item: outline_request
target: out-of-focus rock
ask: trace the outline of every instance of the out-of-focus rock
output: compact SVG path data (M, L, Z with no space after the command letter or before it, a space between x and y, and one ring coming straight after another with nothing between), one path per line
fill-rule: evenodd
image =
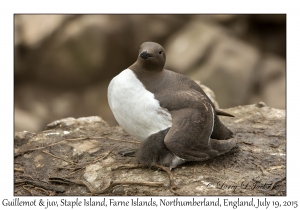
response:
M214 91L221 108L226 108L239 105L252 103L263 100L272 105L276 103L276 107L285 109L285 62L282 58L266 56L256 48L240 40L233 38L226 29L215 24L212 24L203 20L192 21L171 37L166 45L167 57L167 66L171 69L184 74L195 80L199 80ZM275 80L268 82L275 75L277 75ZM258 83L261 91L255 90Z
M246 104L248 101L248 97L251 93L253 83L255 78L254 75L255 68L259 60L260 56L259 52L254 48L240 41L231 38L224 29L201 21L197 21L186 25L185 28L176 34L171 38L168 46L173 46L172 49L167 48L169 62L176 64L173 66L178 66L181 61L188 60L190 66L186 65L185 67L181 66L189 77L195 80L200 80L203 84L208 86L215 92L221 107L230 107L242 104ZM186 44L183 45L186 52L182 52L181 45L177 44L179 40L185 40ZM189 32L193 32L194 39L190 38ZM189 51L192 51L193 56L189 57Z
M262 60L256 71L257 77L256 83L254 87L254 93L250 99L250 103L264 100L268 104L275 104L281 108L285 108L286 104L286 99L285 101L286 95L286 65L285 61L277 56L271 55L266 55Z
M25 36L23 45L27 46L29 53L26 54L34 59L29 61L33 62L26 71L31 71L35 79L45 84L58 87L74 87L79 88L94 82L105 76L110 74L113 67L107 65L111 55L121 58L115 65L124 65L124 59L128 55L124 55L116 48L118 40L114 40L115 44L110 46L109 40L114 39L112 35L120 33L124 30L125 35L128 31L128 21L119 17L109 16L87 15L77 15L70 18L62 18L58 20L62 21L53 28L51 36L39 36L34 36L30 33L29 35ZM49 20L58 19L56 15L46 15L41 17ZM32 26L26 16L23 25L25 29ZM34 48L25 41L27 40L36 40L28 42L30 44L35 42L40 44ZM28 62L29 58L24 57L24 63ZM34 25L36 29L42 27L41 25ZM115 25L111 23L115 21ZM21 58L19 62L23 60Z
M42 122L42 118L31 113L27 111L16 108L14 110L14 118L15 116L14 125L14 130L17 131L21 131L19 130L26 131L36 131L41 130L43 129Z
M113 77L136 61L139 47L144 41L152 41L160 43L167 50L167 59L166 68L185 74L194 79L199 80L214 91L219 104L221 108L264 101L270 106L284 109L285 100L284 73L279 76L271 82L261 82L261 78L267 78L274 74L271 69L267 55L272 50L279 56L271 58L274 62L284 63L285 47L284 37L285 15L256 16L252 15L15 15L14 84L15 106L17 110L15 114L15 127L16 131L28 130L34 132L38 131L45 127L48 122L71 116L77 118L81 116L99 115L112 125L117 124L108 106L106 93L108 84ZM281 72L285 72L285 68L280 64ZM268 76L262 76L259 72L265 72ZM262 68L270 68L267 72Z
M40 42L41 42L52 34L65 20L73 16L71 15L15 15L15 30L17 30L15 34L15 45L19 45L20 44L28 46L34 48L39 46Z
M223 31L217 27L212 27L208 24L202 21L192 21L184 26L182 29L169 38L165 46L167 56L166 63L166 67L172 70L180 73L185 74L190 71L192 71L195 66L200 63L205 62L204 59L208 57L208 53L213 46L217 36Z
M48 84L52 86L67 88L81 88L86 86L111 77L117 72L127 68L133 62L137 55L137 51L141 42L152 40L160 40L183 23L180 18L175 18L169 15L165 16L161 15L154 15L149 20L147 15L139 15L135 16L125 15L40 15L36 16L30 15L16 15L15 23L17 30L15 41L16 51L16 61L18 64L16 67L16 73L20 72L19 67L26 73L34 74L34 79L43 84ZM26 55L17 53L21 49L17 46L21 46L27 50ZM139 30L143 27L148 30ZM147 27L144 26L147 21Z

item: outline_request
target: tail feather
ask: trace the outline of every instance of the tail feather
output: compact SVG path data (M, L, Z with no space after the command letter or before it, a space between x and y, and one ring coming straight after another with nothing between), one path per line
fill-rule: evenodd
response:
M235 116L223 111L219 110L216 109L217 116L218 115L231 117L235 117Z

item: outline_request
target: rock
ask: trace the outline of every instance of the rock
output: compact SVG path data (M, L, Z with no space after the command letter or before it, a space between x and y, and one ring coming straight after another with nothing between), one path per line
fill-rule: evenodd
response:
M21 132L16 132L14 136L14 146L18 147L22 145L27 143L29 139L33 137L35 134L36 133L31 133L27 131L23 131Z
M123 157L118 154L119 151L138 147L139 142L122 130L119 126L111 127L99 117L69 118L56 121L49 124L48 129L35 134L23 133L15 133L15 140L15 166L16 170L14 174L16 182L14 196L29 195L29 191L22 190L22 185L27 182L34 186L43 187L44 192L31 187L31 192L35 195L82 196L99 194L116 196L125 195L143 196L147 195L166 196L175 194L190 196L225 195L243 196L247 195L253 196L286 195L286 111L268 107L263 101L256 104L231 108L223 111L233 114L236 118L221 117L221 121L233 131L239 147L226 154L207 161L187 163L171 171L178 190L170 190L170 182L164 171L148 168L116 169L121 166L136 165L135 157ZM145 184L149 183L153 186L145 186ZM40 185L42 180L45 185Z
M14 123L15 131L37 131L43 129L42 121L43 121L41 117L40 116L36 116L36 113L32 113L27 111L28 110L23 110L16 107L14 111L14 116L15 120Z
M255 77L257 78L256 82L256 86L255 90L249 101L253 103L260 100L264 100L268 104L276 104L277 108L284 109L286 108L286 69L285 70L286 62L282 59L277 56L271 55L266 55L262 60L256 71L257 76Z
M267 106L264 102L260 102L255 105L259 108L266 107Z
M69 127L74 124L78 122L77 121L75 118L71 117L67 118L66 118L59 120L55 121L47 125L46 129L50 129L58 127Z
M43 42L43 40L50 36L51 36L51 34L57 30L65 20L73 16L74 15L16 15L15 18L15 29L17 30L15 34L15 45L19 45L20 44L28 46L35 48Z
M213 46L215 41L219 34L223 32L220 27L213 27L209 24L203 21L192 21L187 24L180 30L168 39L167 43L165 44L165 48L167 53L166 68L184 74L185 74L194 70L192 69L200 63L205 62L208 53ZM202 81L202 79L196 78L198 79Z

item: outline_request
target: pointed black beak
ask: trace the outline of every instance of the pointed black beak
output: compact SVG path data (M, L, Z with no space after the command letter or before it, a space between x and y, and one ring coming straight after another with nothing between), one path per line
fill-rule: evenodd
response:
M148 59L146 58L153 57L151 55L146 52L148 51L145 51L141 52L139 56L143 59Z

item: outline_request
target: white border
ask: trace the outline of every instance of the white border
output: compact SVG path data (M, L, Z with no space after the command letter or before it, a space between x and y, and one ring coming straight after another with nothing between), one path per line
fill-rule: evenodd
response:
M76 1L59 1L55 0L47 1L12 1L1 1L0 5L1 11L0 25L1 27L0 43L1 63L0 83L1 103L0 113L1 119L1 144L0 148L1 172L1 184L0 197L1 203L4 198L13 199L13 104L13 17L13 13L165 13L197 13L195 14L208 13L287 13L287 126L287 157L288 163L287 170L287 197L268 197L267 199L272 201L299 200L297 195L300 188L300 180L296 179L299 172L299 153L300 149L299 144L299 102L299 62L300 58L299 47L299 23L300 19L297 1L273 1L269 0L265 1L258 0L246 1L234 0L236 1L191 1L187 0L183 1L144 0L134 1L87 1L89 0L81 1L78 5ZM60 200L60 197L49 198L46 197L43 199ZM122 199L131 199L131 197L123 197ZM32 207L22 207L26 210ZM27 200L34 199L27 197ZM213 199L216 197L208 197ZM227 197L220 197L223 199Z

